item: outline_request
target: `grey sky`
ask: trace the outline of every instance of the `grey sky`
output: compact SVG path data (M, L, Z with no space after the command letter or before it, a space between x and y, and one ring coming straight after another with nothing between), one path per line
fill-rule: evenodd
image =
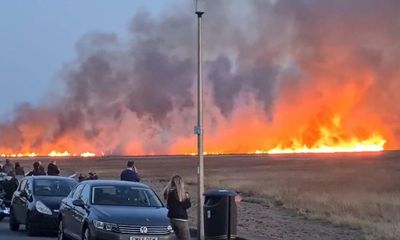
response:
M120 37L126 36L128 25L135 12L141 9L146 9L156 15L160 14L161 9L176 1L148 0L122 0L116 1L94 0L72 0L67 1L33 0L28 1L18 0L7 0L1 2L0 7L0 104L0 119L8 116L16 104L24 102L36 103L42 99L45 93L52 90L52 82L65 63L72 61L75 55L74 45L83 35L92 32L109 32L116 33Z

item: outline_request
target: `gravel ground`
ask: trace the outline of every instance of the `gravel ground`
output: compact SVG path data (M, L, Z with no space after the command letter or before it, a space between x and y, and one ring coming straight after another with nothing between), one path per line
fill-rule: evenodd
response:
M242 201L237 204L238 208L238 232L275 240L358 240L365 239L364 235L360 229L347 226L333 224L322 220L312 219L294 210L286 209L282 207L270 200L251 196L242 196ZM196 199L196 186L193 184L188 184L185 189L192 195L192 207L189 211L190 223L192 227L196 227L196 208L197 204ZM167 184L167 179L144 179L144 182L152 186L161 197L162 188Z

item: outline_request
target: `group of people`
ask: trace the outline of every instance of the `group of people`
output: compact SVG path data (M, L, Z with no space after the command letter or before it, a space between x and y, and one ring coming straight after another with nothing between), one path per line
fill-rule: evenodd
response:
M3 196L1 197L7 200L11 200L12 196L14 192L18 187L19 183L16 177L15 178L15 174L24 175L23 170L20 165L16 163L14 167L11 162L11 161L7 159L4 165L4 166L0 164L0 192ZM22 169L22 174L21 172Z
M190 234L188 222L188 218L187 209L191 208L191 203L189 193L185 191L185 186L183 178L178 175L174 175L171 179L167 185L164 189L163 194L167 204L168 211L168 215L172 227L178 240L190 240ZM120 180L125 181L140 182L140 178L136 167L134 161L127 161L127 168L122 171L120 175Z
M14 166L8 158L7 160L6 158L4 166L3 166L0 161L0 173L5 173L3 174L9 175L11 174L15 176L35 176L46 175L57 176L60 174L60 170L57 165L55 161L51 161L48 165L47 168L47 172L45 169L40 160L33 163L33 169L29 172L26 175L24 169L19 162L15 162Z
M9 159L6 159L5 163L3 166L0 161L0 173L3 173L7 175L11 173L14 173L16 175L23 175L25 174L24 169L20 166L19 162L16 162L14 166L13 165Z
M78 181L81 182L87 180L97 180L98 178L97 174L94 172L89 172L87 177L85 174L84 176L81 172L78 177Z
M190 238L187 209L191 207L190 195L185 190L185 185L181 176L175 174L164 189L163 194L167 204L168 212L168 217L170 218L170 222L178 240L189 240ZM6 159L5 164L0 166L0 172L7 176L2 186L7 198L11 199L13 192L18 188L18 181L16 176L32 176L49 175L56 176L60 174L60 170L54 160L50 162L47 167L47 172L40 161L33 162L33 169L28 173L26 175L24 170L18 162L13 165L9 159ZM140 177L134 161L128 161L126 169L123 170L120 175L120 180L125 181L140 182ZM79 174L79 181L98 179L97 175L91 172L88 177Z
M46 172L44 167L41 162L42 161L37 161L33 163L33 168L30 172L25 175L28 176L39 176L46 175L53 176L57 176L60 174L60 170L57 165L55 161L51 161L48 165L47 168L47 172Z
M48 175L57 176L61 173L54 160L50 162L47 167L47 172L40 161L33 162L33 169L29 172L26 175L24 169L18 161L13 165L9 159L6 159L4 165L0 164L0 174L1 178L0 185L0 192L4 194L4 199L11 200L13 194L18 187L19 183L17 176L33 176Z

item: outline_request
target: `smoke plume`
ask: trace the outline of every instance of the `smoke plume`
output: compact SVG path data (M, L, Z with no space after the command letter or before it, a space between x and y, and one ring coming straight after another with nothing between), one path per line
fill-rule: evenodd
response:
M314 0L238 1L207 1L204 14L205 58L205 118L206 150L210 152L248 152L271 149L277 146L290 147L297 141L312 148L330 130L329 141L333 144L356 138L362 140L379 133L386 139L385 149L399 148L400 127L399 62L400 56L400 2L396 0L362 0L340 1ZM49 101L38 106L23 104L15 108L14 119L0 123L0 153L33 152L45 154L53 150L75 153L90 152L110 154L155 154L190 153L195 151L193 130L196 114L195 80L196 68L196 19L191 4L181 3L157 18L144 10L136 14L128 27L129 39L122 39L111 33L91 33L84 36L76 45L77 57L63 68L58 75L57 83L64 91L50 94Z

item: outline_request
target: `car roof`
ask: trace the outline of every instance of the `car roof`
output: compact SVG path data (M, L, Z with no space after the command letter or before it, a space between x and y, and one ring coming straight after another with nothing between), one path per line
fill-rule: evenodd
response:
M147 185L142 183L136 182L125 181L113 180L88 180L81 183L85 183L88 184L91 186L102 186L106 185L119 186L130 186L144 188L151 188Z
M70 177L54 176L49 176L44 175L40 176L28 176L23 178L22 180L28 179L39 180L41 179L46 180L72 180L76 181L76 179Z

